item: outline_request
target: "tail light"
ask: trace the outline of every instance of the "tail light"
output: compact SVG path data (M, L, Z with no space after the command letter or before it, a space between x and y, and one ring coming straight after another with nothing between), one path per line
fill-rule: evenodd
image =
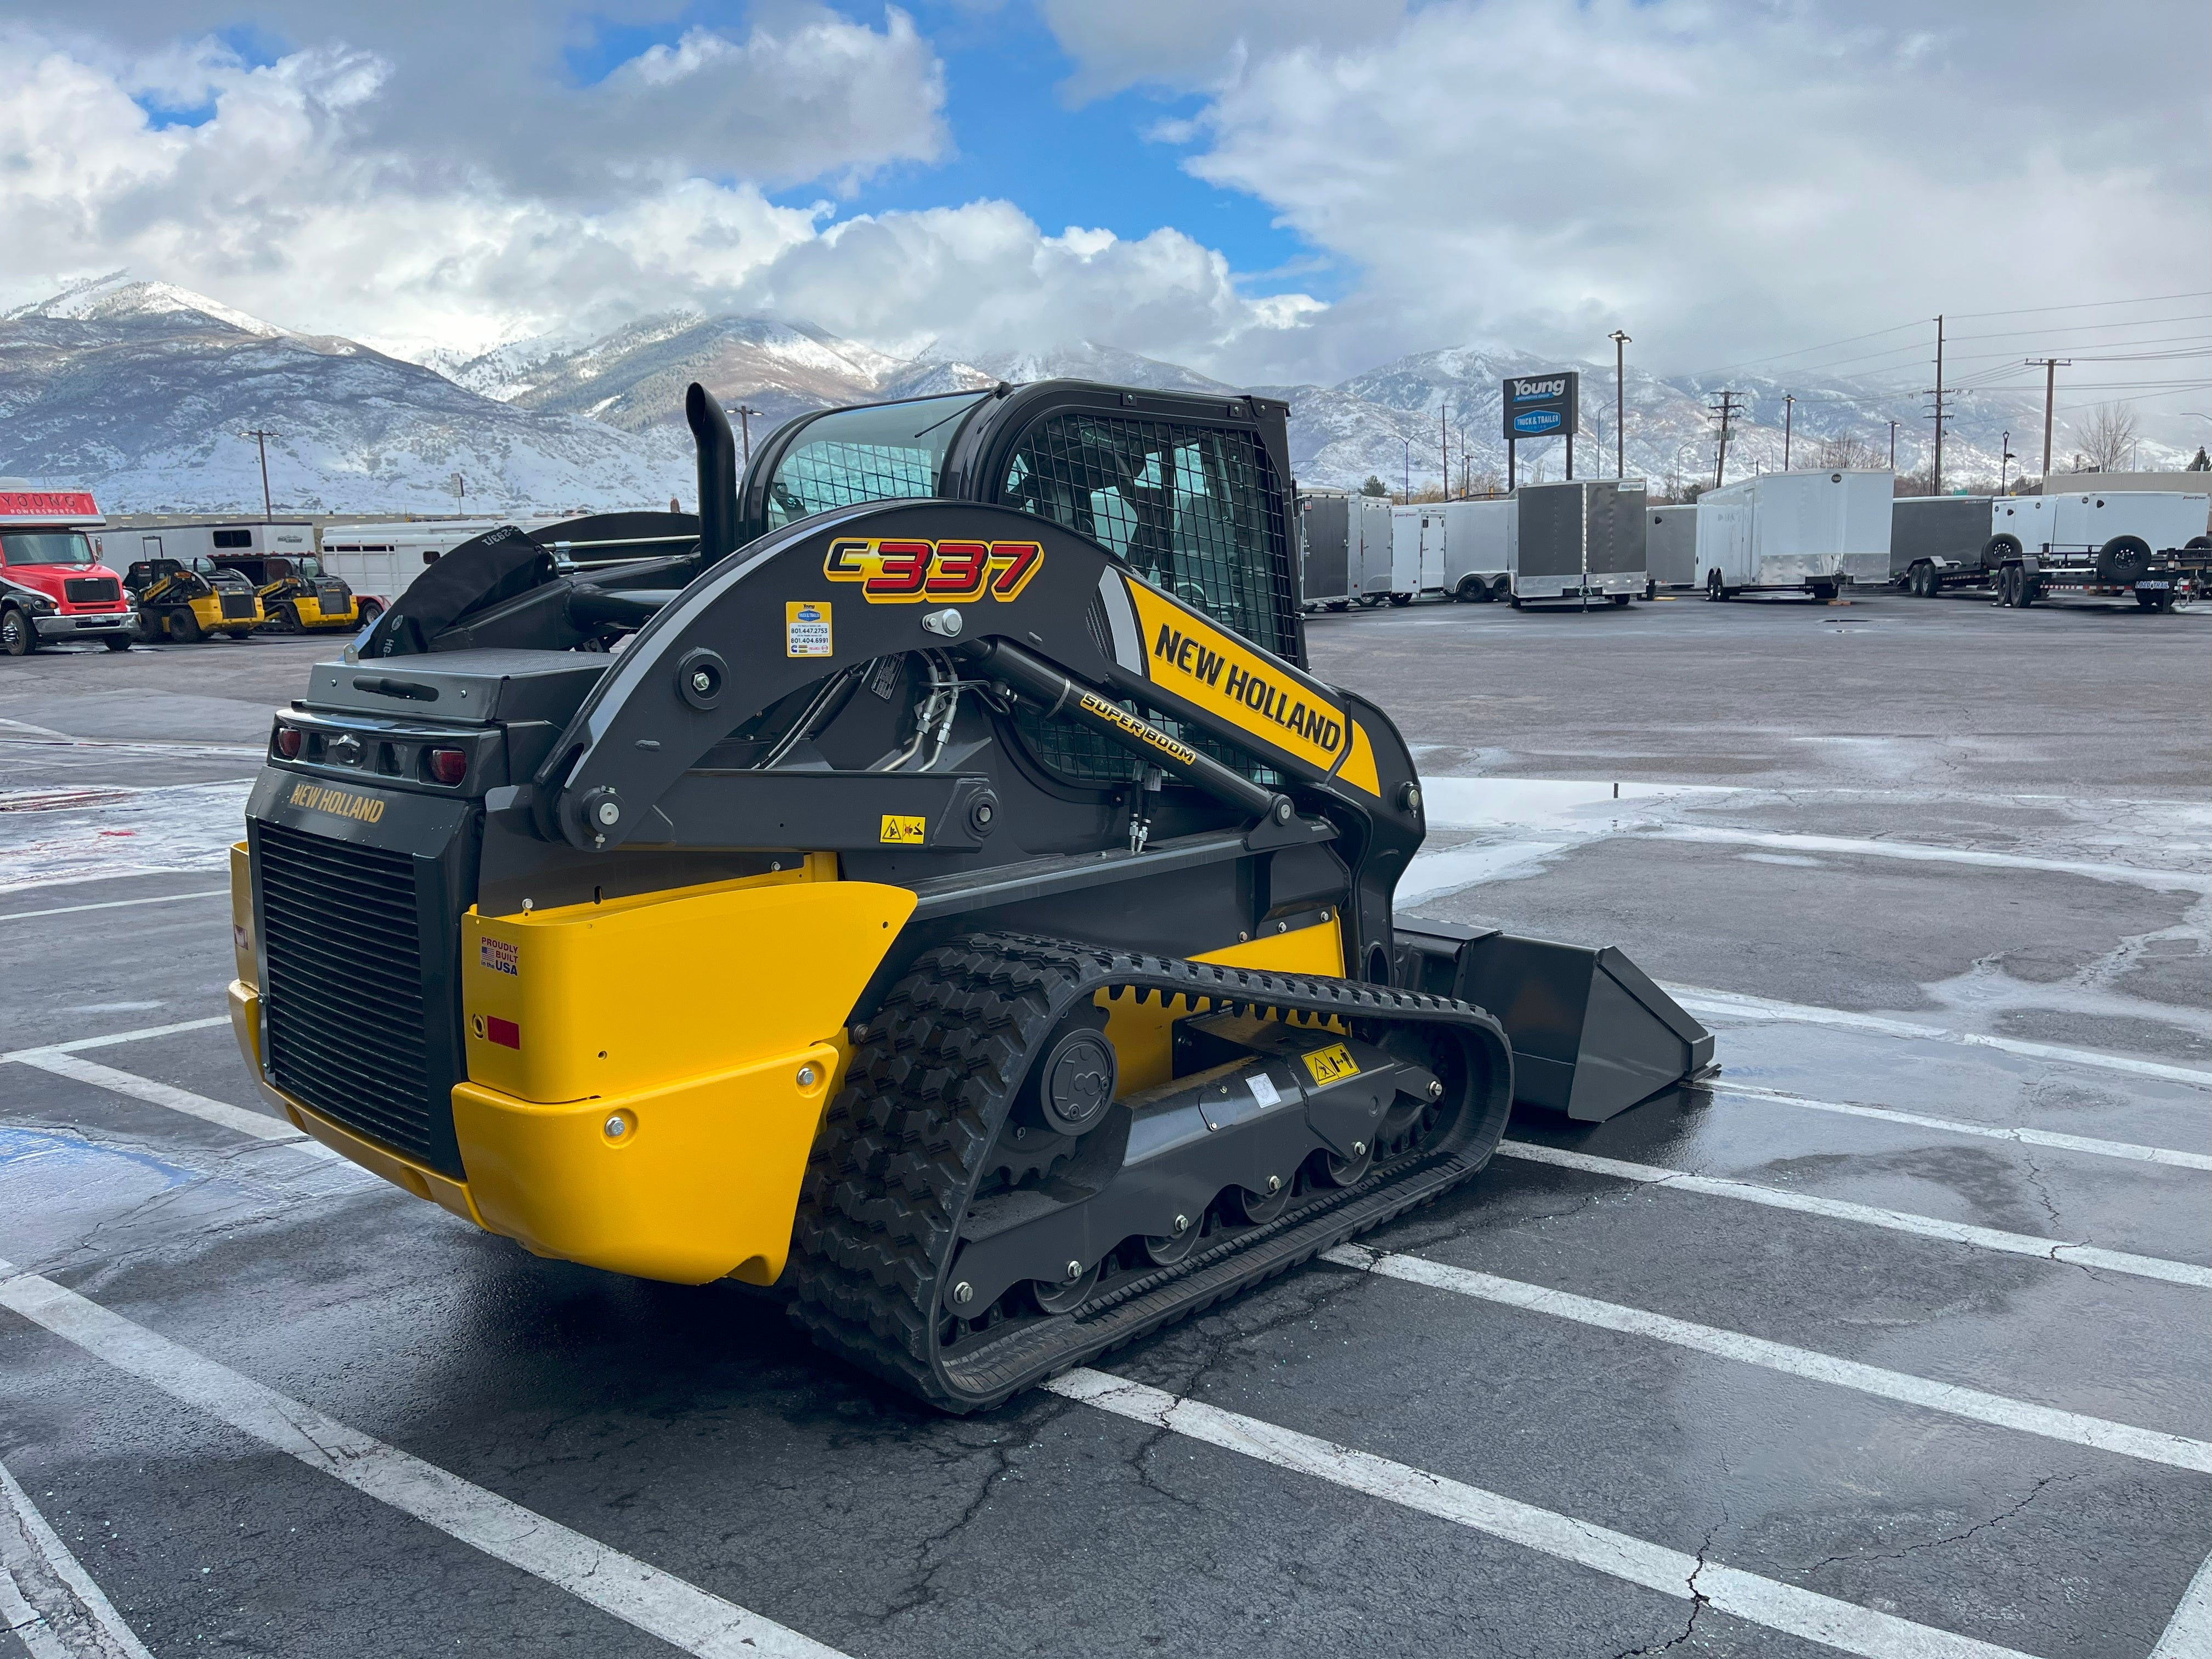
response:
M302 734L299 728L279 723L275 728L274 744L276 752L283 758L296 759L301 750Z
M456 785L462 781L467 771L468 752L459 748L434 748L428 751L428 764L430 775L438 784Z

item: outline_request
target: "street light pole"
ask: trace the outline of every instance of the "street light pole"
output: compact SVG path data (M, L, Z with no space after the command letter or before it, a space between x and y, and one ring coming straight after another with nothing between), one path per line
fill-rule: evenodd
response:
M740 403L736 411L740 416L743 443L743 458L740 468L750 469L750 431L749 423L750 416L763 414L762 410Z
M1625 344L1632 342L1632 337L1617 328L1609 337L1616 345L1616 479L1625 478Z
M1795 398L1793 394L1785 394L1785 423L1784 470L1786 473L1790 469L1791 438Z
M1889 458L1890 471L1894 474L1896 467L1896 459L1895 450L1897 432L1900 422L1894 419L1891 419L1888 423L1890 428Z
M2006 482L2008 476L2008 465L2010 460L2015 458L2009 448L2009 431L2006 430L2002 433L2001 440L2001 469L2000 495L2007 493Z

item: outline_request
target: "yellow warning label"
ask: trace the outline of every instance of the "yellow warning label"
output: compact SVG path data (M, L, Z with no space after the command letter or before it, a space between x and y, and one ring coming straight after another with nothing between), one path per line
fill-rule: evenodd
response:
M1316 1087L1324 1087L1358 1074L1360 1068L1345 1045L1338 1042L1301 1055L1304 1064Z
M799 601L787 603L787 655L793 658L826 657L833 655L831 609L830 602Z
M925 817L895 815L882 815L880 840L883 844L922 844L926 842L927 820Z

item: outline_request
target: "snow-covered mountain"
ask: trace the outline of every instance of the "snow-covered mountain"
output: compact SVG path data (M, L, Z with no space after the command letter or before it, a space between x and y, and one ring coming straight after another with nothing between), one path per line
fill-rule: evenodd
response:
M280 509L295 513L438 512L655 505L694 492L688 437L664 431L633 432L569 415L533 411L481 396L421 365L387 356L348 339L289 331L167 283L129 282L118 275L0 315L0 473L88 484L110 513L258 511L262 500L258 453L251 429L267 430L270 493Z
M343 338L286 331L185 290L116 273L0 316L0 472L88 484L112 511L227 511L259 506L259 471L250 428L270 429L270 483L277 504L292 512L495 511L654 505L694 494L690 443L680 414L684 386L697 379L730 406L750 405L755 440L791 415L826 406L1060 376L1208 393L1237 389L1182 366L1087 341L1047 350L902 359L800 324L680 310L641 319L596 340L539 334L471 356L412 362ZM1612 364L1566 364L1502 348L1466 346L1408 356L1337 384L1248 387L1288 401L1292 467L1302 483L1353 488L1370 475L1418 489L1443 482L1447 440L1454 485L1502 480L1505 464L1498 404L1503 378L1578 367L1584 374L1577 472L1607 477L1613 468ZM1723 388L1741 394L1728 457L1731 478L1782 465L1786 396L1794 464L1887 465L1893 420L1900 470L1925 466L1926 401L1909 393L1843 380L1656 377L1630 368L1626 470L1668 489L1712 477L1716 403ZM1946 453L1947 483L1996 478L2005 431L2017 455L2039 460L2040 402L2033 393L1974 392L1957 397ZM1561 477L1560 444L1523 443L1522 479ZM2141 463L2180 465L2183 454L2145 442Z

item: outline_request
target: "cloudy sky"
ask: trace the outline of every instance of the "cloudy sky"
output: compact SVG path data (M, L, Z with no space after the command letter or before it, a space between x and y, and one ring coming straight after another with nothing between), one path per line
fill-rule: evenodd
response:
M13 83L0 103L0 304L122 267L192 288L289 327L347 334L411 355L550 331L587 334L678 302L804 319L898 353L1102 341L1250 380L1334 380L1408 351L1486 342L1595 359L1620 325L1645 367L1675 374L1749 364L1922 374L1929 316L1954 315L1968 373L2057 350L2124 392L2180 380L2145 414L2200 408L2212 309L2212 171L2205 146L2212 9L2185 0L1953 3L1891 0L912 0L903 6L731 0L103 0L90 8L0 0L0 44Z

